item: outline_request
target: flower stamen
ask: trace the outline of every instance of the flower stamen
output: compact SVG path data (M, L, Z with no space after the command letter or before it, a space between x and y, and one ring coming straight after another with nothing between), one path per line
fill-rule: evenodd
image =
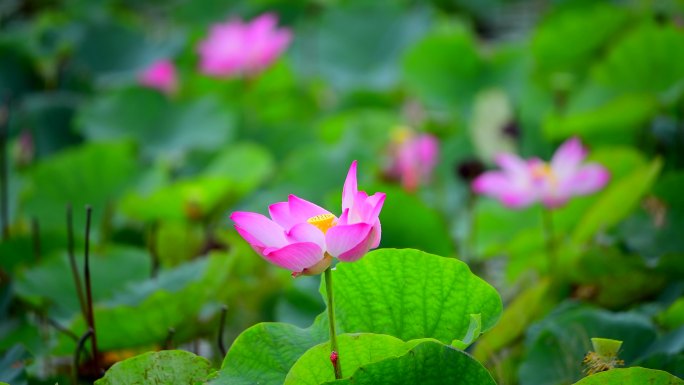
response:
M312 217L307 220L308 223L318 228L324 234L332 227L334 227L335 215L329 214L323 214Z

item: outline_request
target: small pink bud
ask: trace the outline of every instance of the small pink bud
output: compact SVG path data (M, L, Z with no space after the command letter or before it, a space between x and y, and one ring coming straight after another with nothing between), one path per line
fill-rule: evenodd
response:
M330 355L330 359L334 366L335 364L336 366L339 357L338 353L334 351L332 351Z

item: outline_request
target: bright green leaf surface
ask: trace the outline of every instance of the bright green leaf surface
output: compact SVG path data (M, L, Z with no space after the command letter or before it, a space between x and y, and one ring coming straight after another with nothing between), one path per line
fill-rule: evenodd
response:
M406 354L400 357L386 359L376 363L363 366L353 374L349 379L327 382L326 385L338 384L343 385L350 385L354 384L363 385L400 385L404 384L409 385L417 384L430 385L454 384L469 385L496 385L488 371L468 354L461 351L434 341L425 341L416 346Z
M343 373L347 377L352 375L359 367L374 363L390 357L400 356L404 354L415 345L403 341L395 337L379 334L362 333L358 334L343 334L338 336L339 357ZM325 342L310 349L299 358L287 375L284 385L316 385L335 380L333 369L330 359L331 348L329 342Z
M684 381L668 373L663 371L638 367L630 368L619 368L595 374L587 377L574 384L577 385L665 385L675 385L684 384Z
M193 385L205 381L211 372L211 363L206 359L183 350L166 350L168 351L150 352L139 355L117 363L106 372L104 377L94 383L98 385Z
M480 278L471 273L467 265L459 260L441 257L411 249L380 249L369 253L359 261L352 263L339 263L333 272L337 325L345 332L368 332L392 335L406 341L421 338L434 338L448 344L454 340L464 338L468 331L472 314L481 314L483 331L489 330L499 319L502 309L501 299L495 289ZM322 283L321 292L325 289Z

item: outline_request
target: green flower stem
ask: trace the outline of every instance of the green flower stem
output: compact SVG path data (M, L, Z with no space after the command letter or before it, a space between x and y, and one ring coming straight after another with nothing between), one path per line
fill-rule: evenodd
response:
M325 279L327 298L328 315L330 332L331 354L331 362L332 362L336 379L343 379L340 361L339 352L336 335L335 321L334 306L333 291L331 267L328 267L325 271Z
M557 272L557 263L556 246L554 238L554 230L552 210L551 209L543 208L542 211L544 234L545 232L547 254L548 262L548 271L551 276L554 276Z

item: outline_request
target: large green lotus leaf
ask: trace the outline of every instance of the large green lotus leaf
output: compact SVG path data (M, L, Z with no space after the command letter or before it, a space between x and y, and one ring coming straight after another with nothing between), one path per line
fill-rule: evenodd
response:
M647 165L636 169L629 175L617 181L613 181L584 215L578 223L572 235L574 241L581 244L587 241L598 232L606 229L616 224L627 216L634 208L645 193L649 191L656 179L662 166L662 161L658 158Z
M664 371L644 368L640 367L632 367L630 368L619 368L595 374L587 377L575 383L575 385L665 385L675 385L684 384L684 381Z
M309 328L302 329L292 325L281 323L260 323L249 328L239 335L227 353L217 377L211 383L217 385L251 385L256 383L264 385L282 385L289 370L302 355L312 347L324 341L328 338L326 326L323 322L317 322Z
M663 95L673 93L667 96L675 97L681 95L684 77L684 68L681 64L684 60L684 33L675 26L670 24L660 26L648 23L632 31L623 39L613 46L604 61L598 63L594 69L595 78L600 82L620 92L649 92Z
M233 135L235 119L233 113L217 98L211 95L192 100L184 101L170 100L155 90L140 88L126 88L102 94L81 109L77 117L77 122L81 132L90 140L101 141L123 139L134 139L148 156L163 155L170 158L176 158L193 149L214 150L221 148L229 142Z
M396 85L399 77L399 69L396 65L405 49L424 33L430 19L426 7L403 7L398 4L389 2L356 2L351 4L327 7L320 17L301 26L296 33L299 38L295 40L294 47L297 71L306 76L319 75L338 89L344 91L359 89L385 90Z
M467 265L459 260L441 257L412 249L379 249L371 252L355 263L339 263L333 272L336 319L340 330L348 333L357 332L367 332L390 335L406 340L425 338L432 338L448 343L465 337L469 328L472 314L480 314L483 333L493 327L501 315L502 309L501 299L495 289L483 280L471 273ZM325 289L322 283L321 292L325 296Z
M466 353L435 341L428 340L420 343L404 355L400 357L390 358L374 363L361 366L350 378L324 383L328 385L336 384L381 385L395 385L410 384L439 385L447 383L470 385L496 385L488 371L478 362Z
M114 203L126 187L130 185L137 172L137 162L132 146L122 143L97 143L66 150L52 157L44 159L31 170L24 194L23 208L26 215L38 218L41 229L64 228L66 224L66 205L71 203L74 209L74 230L81 233L85 225L85 205L91 205L93 209L93 223L96 228L104 216L110 204Z
M207 258L181 265L172 270L161 273L156 278L131 285L110 300L95 305L94 311L98 345L103 351L162 344L170 328L175 328L175 338L180 341L191 336L197 326L197 317L203 306L215 299L225 283L230 272L233 258L225 254L216 253ZM73 352L75 341L62 337L56 349L57 355ZM77 315L70 327L77 335L86 331L86 326L82 317Z
M15 283L15 290L18 296L35 305L47 307L51 315L57 319L68 319L80 311L80 308L68 256L62 252L42 259L38 264L18 273ZM91 254L90 267L93 301L99 302L110 298L129 283L146 279L150 274L151 261L146 251L138 249L119 247L111 247L102 254L97 253ZM82 286L84 284L83 267L83 256L80 252L76 258Z
M553 299L551 295L550 286L548 281L540 281L540 282L518 294L512 302L508 304L502 315L500 322L489 332L483 335L478 341L473 351L473 356L483 363L495 353L521 337L532 322L538 319L552 307Z
M595 3L587 7L576 7L551 14L536 28L532 41L532 51L537 66L537 70L549 77L549 81L554 85L562 86L562 84L554 84L554 80L558 82L558 76L581 75L585 70L588 64L592 63L601 50L609 41L624 25L628 18L627 9L607 3ZM589 35L586 31L592 31Z
M543 128L545 135L551 139L562 139L576 135L596 142L616 144L635 144L637 132L658 112L658 103L654 96L646 94L641 95L635 94L622 94L604 104L582 111L577 111L561 115L553 114L544 119Z
M351 376L359 367L377 362L390 357L402 356L415 345L403 341L395 337L379 334L361 333L359 334L340 334L337 339L340 364L344 375ZM316 385L335 380L333 369L330 358L331 351L330 342L326 341L313 347L301 356L290 370L283 385L293 385L297 384L308 385Z
M440 255L453 255L454 247L445 219L441 217L437 211L427 205L415 195L408 194L400 188L395 186L384 185L370 190L386 192L387 196L380 215L382 226L382 246L396 248L413 248Z
M477 50L475 41L471 33L463 26L446 26L440 30L430 34L410 49L404 57L403 70L404 78L409 89L417 94L421 99L430 104L441 106L467 105L480 86L484 65Z
M528 350L519 370L519 380L522 385L553 385L561 383L571 383L580 379L582 375L582 360L585 354L592 349L590 339L596 337L620 340L623 344L619 356L629 365L655 340L656 334L655 329L649 318L641 314L625 312L615 313L571 302L567 302L562 304L548 316L528 329L525 345Z
M95 382L96 385L165 385L169 384L186 385L192 385L205 382L212 372L211 363L205 358L183 350L166 350L157 352L148 352L125 360L115 364L107 371L103 377Z

